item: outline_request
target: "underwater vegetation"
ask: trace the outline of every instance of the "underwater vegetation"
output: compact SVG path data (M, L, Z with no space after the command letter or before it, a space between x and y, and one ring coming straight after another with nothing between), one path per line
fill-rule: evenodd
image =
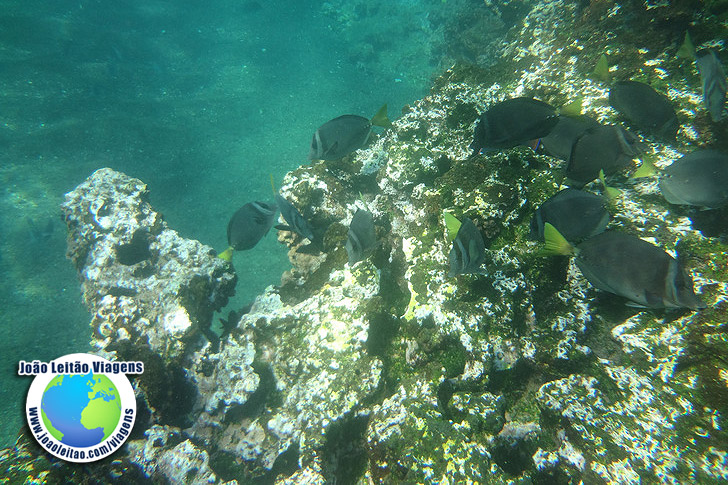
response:
M726 428L728 250L724 234L707 235L690 222L687 194L703 193L681 180L680 160L703 159L701 153L725 153L725 120L715 122L703 101L695 65L675 55L685 35L674 26L702 25L693 35L699 46L725 36L724 18L711 20L685 2L669 5L646 2L574 2L552 0L535 2L505 38L493 69L464 63L454 65L435 80L430 94L406 107L390 128L341 159L307 162L287 174L278 193L299 213L277 204L289 227L321 228L320 251L299 251L309 239L304 230L280 230L277 238L289 248L290 269L277 287L269 287L247 310L231 314L219 339L207 332L214 311L222 307L234 284L233 270L208 247L178 237L147 203L143 183L103 170L68 196L69 251L84 283L86 301L93 310L94 343L120 360L144 351L153 357L149 380L139 382L140 401L149 414L114 461L94 469L98 475L176 481L259 483L719 483L728 479ZM18 455L0 454L7 475L71 479L73 467L52 467L21 438ZM640 82L659 95L660 102L615 109L610 101L611 80ZM580 97L584 120L565 130L554 146L547 141L567 115L554 108ZM541 235L548 241L553 226L575 247L576 257L542 256ZM141 247L142 259L125 266L113 247ZM508 118L515 127L502 133L492 129L494 113ZM658 174L634 177L635 157ZM706 183L721 161L712 160L696 180ZM166 289L163 308L154 306L153 284ZM129 234L112 222L134 213ZM696 206L723 206L720 194ZM271 228L272 205L263 215L261 227ZM659 113L656 122L641 120L653 106ZM521 111L520 103L537 107L533 118ZM582 162L589 168L584 177L571 177ZM103 212L85 200L109 200ZM127 286L106 288L122 274ZM504 16L510 2L492 2ZM539 129L518 131L533 119ZM156 393L153 383L175 383ZM499 111L516 99L516 111Z

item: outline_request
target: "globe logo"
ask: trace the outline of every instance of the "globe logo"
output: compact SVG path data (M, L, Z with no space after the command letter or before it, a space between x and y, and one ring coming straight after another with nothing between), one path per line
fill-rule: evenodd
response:
M36 360L19 362L18 374L22 376L34 376L26 400L26 416L29 432L48 453L63 460L79 463L88 463L108 457L122 447L133 431L136 415L136 400L135 393L127 374L143 374L144 364L140 361L113 362L93 354L75 353L47 362Z
M63 444L75 447L89 447L97 445L108 438L118 425L121 414L121 401L117 388L106 375L59 375L53 378L44 391L41 402L42 418L50 434Z

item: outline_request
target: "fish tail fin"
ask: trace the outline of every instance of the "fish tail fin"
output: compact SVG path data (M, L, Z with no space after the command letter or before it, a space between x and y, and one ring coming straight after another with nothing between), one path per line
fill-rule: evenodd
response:
M677 52L677 57L693 60L696 58L696 50L690 36L689 31L686 31L684 40L682 44L679 48Z
M455 216L448 212L444 210L444 220L447 232L447 236L448 242L452 242L456 237L461 225L461 221L458 220Z
M371 119L371 124L375 126L379 126L381 127L388 128L392 126L392 124L387 115L387 104L385 103Z
M274 182L273 174L271 172L270 174L270 180L271 186L274 196L277 194Z
M657 171L652 161L651 157L646 156L642 158L642 163L638 169L632 174L630 178L639 178L648 177L656 175Z
M604 189L605 194L610 201L614 200L621 194L620 190L613 187L608 186L606 183L605 177L603 169L600 169L599 176L600 181Z
M592 73L597 79L604 81L608 81L610 77L609 70L609 66L607 58L605 54L602 54L597 63Z
M544 225L544 235L545 243L539 254L543 256L560 255L570 256L575 254L575 249L561 234L554 226L547 222Z
M557 190L561 190L561 189L564 185L564 184L566 177L566 171L562 169L561 169L554 171L555 178L555 182L557 182L558 186Z
M234 250L234 247L230 247L218 254L218 258L222 259L228 262L231 262Z
M568 116L576 117L582 114L583 100L583 96L577 96L575 99L562 106L558 113Z

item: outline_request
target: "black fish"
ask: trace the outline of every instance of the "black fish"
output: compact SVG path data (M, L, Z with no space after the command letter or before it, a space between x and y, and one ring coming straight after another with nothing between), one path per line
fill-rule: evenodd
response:
M358 209L354 215L350 224L346 245L349 265L352 265L364 259L367 253L376 246L376 236L374 223L372 214L366 210Z
M454 240L449 255L449 271L448 276L452 277L460 274L477 273L481 272L481 267L485 259L485 244L481 233L474 224L471 219L465 217L462 221L461 225Z
M704 103L711 115L712 121L719 122L723 115L726 96L726 77L719 59L713 50L709 50L697 56L696 63L701 76L703 86L703 97Z
M613 84L609 93L609 102L611 106L627 118L639 128L663 139L674 140L679 127L679 123L672 105L666 96L657 92L650 86L644 83L633 81L621 81Z
M362 147L366 144L371 131L372 126L390 127L391 123L387 116L387 105L385 104L371 120L357 115L343 115L326 122L317 129L312 138L308 160L337 160Z
M554 108L546 103L532 98L521 97L504 100L489 107L481 116L474 130L474 139L470 146L476 155L483 149L504 149L513 147L548 135L558 122L558 117Z
M603 197L576 189L568 188L559 192L544 202L536 211L531 221L531 238L544 241L544 224L548 222L552 225L569 241L577 242L603 232L609 221L610 215L606 208L607 201Z
M541 139L541 144L546 154L568 162L575 141L588 129L600 125L597 121L587 116L580 116L576 117L560 115L558 118L558 122L550 133Z
M54 229L53 218L48 218L44 225L28 217L26 219L29 229L30 238L33 243L38 243L47 242L52 236Z
M659 188L666 200L673 204L683 204L711 208L720 208L728 203L728 155L714 150L698 150L684 156L674 162L664 170L659 182Z
M276 229L295 232L301 236L313 241L314 237L313 231L308 223L297 209L287 200L278 193L276 196L276 202L281 214L288 225L277 225Z
M271 202L254 201L246 204L236 211L230 220L227 229L228 243L233 249L238 251L251 249L265 236L273 225L277 209L276 204Z
M589 129L582 134L574 144L566 170L566 176L579 187L599 177L599 170L604 170L605 175L613 174L630 166L633 158L639 154L638 148L637 137L618 125L601 125Z
M639 305L652 308L680 308L701 309L707 306L693 291L692 280L675 259L662 249L637 237L616 231L609 231L597 235L583 242L576 247L576 263L587 280L596 288L625 297Z

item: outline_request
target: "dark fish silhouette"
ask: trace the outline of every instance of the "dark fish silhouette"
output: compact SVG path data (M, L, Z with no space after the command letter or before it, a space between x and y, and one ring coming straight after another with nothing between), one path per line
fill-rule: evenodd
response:
M574 143L566 171L566 176L579 187L599 177L600 170L604 170L605 175L613 174L630 166L633 158L639 154L637 137L618 125L599 125L585 131Z
M536 211L531 221L531 238L544 241L544 223L550 223L569 241L577 242L595 235L604 231L610 219L610 214L606 209L607 201L603 197L576 189L568 188L559 192L544 202Z
M326 122L317 129L312 138L308 160L337 160L362 147L366 144L371 131L372 126L390 127L391 123L387 116L387 106L385 103L371 120L357 115L343 115Z
M726 97L726 77L721 64L715 52L711 50L707 50L696 57L696 63L702 79L703 95L704 103L710 114L713 121L718 122L723 116Z
M547 136L558 122L558 117L554 108L546 103L532 98L519 97L505 100L490 106L481 116L474 130L474 139L470 146L476 155L483 149L506 149Z
M588 129L600 125L597 121L587 116L580 116L576 117L560 115L558 118L558 122L549 134L541 139L541 145L547 154L565 161L569 161L573 146L577 139Z
M662 249L637 237L616 231L609 231L597 235L583 242L576 247L576 263L583 274L592 285L599 289L622 296L642 306L653 308L679 308L702 309L707 305L694 294L692 280L675 259Z
M278 193L276 196L276 202L281 214L288 225L276 225L276 229L295 232L301 236L313 241L314 237L313 231L308 223L297 209L287 200Z
M679 123L672 105L666 96L656 91L650 86L644 83L633 81L621 81L613 84L609 93L609 102L611 106L631 121L637 127L662 139L674 140L679 127Z
M273 225L277 211L277 207L275 203L270 202L255 201L246 204L236 211L230 220L227 229L228 243L234 250L239 251L251 249L265 236Z
M54 222L52 218L48 218L44 225L28 217L26 219L29 230L30 238L33 243L44 243L51 239L54 229Z
M449 271L448 276L451 277L461 274L478 273L482 271L481 267L485 259L485 245L482 235L471 219L465 217L462 221L461 225L454 240L449 255Z
M673 204L691 205L709 208L720 208L728 203L728 155L714 150L699 150L688 154L675 161L665 169L660 178L659 185L660 190L667 201Z
M359 209L354 215L350 224L346 245L349 265L352 265L364 259L369 251L373 249L376 245L376 233L372 214L365 210Z

